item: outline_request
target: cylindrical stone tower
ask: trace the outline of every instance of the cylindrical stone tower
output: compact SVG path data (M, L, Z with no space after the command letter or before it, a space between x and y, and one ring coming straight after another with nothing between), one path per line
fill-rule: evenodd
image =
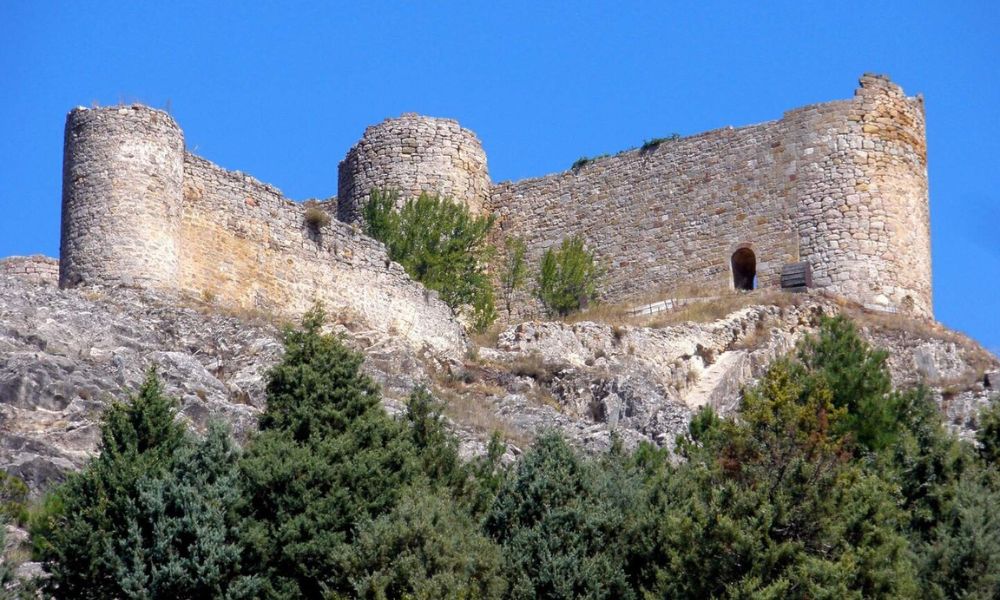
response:
M815 285L829 288L871 307L933 317L932 301L929 208L923 99L906 96L901 88L881 75L864 75L853 100L799 110L801 125L808 133L809 156L803 156L798 172L799 228L802 259L812 262Z
M485 153L475 133L460 127L457 121L407 113L401 116L367 128L362 138L348 153L339 166L337 216L341 221L354 222L360 218L360 210L373 190L397 191L401 200L415 197L424 191L465 203L475 214L482 211L491 186Z
M64 145L60 278L60 287L71 287L86 283L141 285L149 287L168 287L176 282L178 267L178 242L182 197L184 150L183 133L168 113L138 105L90 109L76 108L67 115Z

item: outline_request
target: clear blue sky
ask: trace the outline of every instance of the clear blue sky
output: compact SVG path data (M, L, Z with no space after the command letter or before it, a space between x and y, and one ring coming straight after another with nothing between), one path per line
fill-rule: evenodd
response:
M924 92L927 110L936 315L948 325L971 334L996 352L1000 347L1000 11L999 2L691 2L401 2L395 3L199 2L0 2L0 255L58 252L62 139L65 113L73 106L138 101L172 110L193 151L223 166L249 172L297 199L335 195L337 163L367 125L409 111L456 118L482 138L494 182L565 170L576 158L634 147L647 138L771 120L797 105L850 97L863 71L887 73L909 93Z

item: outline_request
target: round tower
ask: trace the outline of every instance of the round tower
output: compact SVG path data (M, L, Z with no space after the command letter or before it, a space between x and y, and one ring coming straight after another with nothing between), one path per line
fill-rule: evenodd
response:
M184 155L183 133L168 113L138 105L90 109L76 108L68 114L65 127L60 272L60 287L71 287L85 283L119 284L167 287L175 283L178 269L178 236L180 225Z
M933 317L932 299L929 207L923 98L906 96L900 87L882 75L863 75L853 100L800 110L807 123L798 123L812 132L808 145L818 151L805 158L798 172L800 250L803 258L812 264L814 282L871 307Z
M423 191L465 203L475 214L482 211L491 186L485 153L475 133L460 127L457 121L407 113L367 128L362 138L348 153L339 166L337 216L341 221L352 222L360 219L360 209L368 199L372 190L397 191L401 200L419 196Z

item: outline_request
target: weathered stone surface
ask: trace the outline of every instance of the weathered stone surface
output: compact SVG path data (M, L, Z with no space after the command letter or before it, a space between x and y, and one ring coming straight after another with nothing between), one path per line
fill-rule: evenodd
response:
M359 212L373 190L399 192L400 201L418 196L424 192L450 198L468 205L475 214L482 211L491 189L485 154L478 139L473 132L460 127L457 121L408 113L367 128L362 138L347 154L339 166L337 214L340 221L355 222L360 219Z
M58 259L40 255L14 256L0 259L0 274L15 276L25 280L48 285L57 285L59 276L59 263Z
M496 351L479 351L482 357L499 364L515 365L526 359L534 360L532 369L546 371L543 383L568 415L605 423L612 429L636 431L662 445L670 445L676 434L684 432L692 412L708 404L724 415L736 411L744 388L757 380L775 358L787 354L804 335L814 333L822 315L832 316L843 311L841 304L823 296L812 294L787 306L762 305L745 307L713 322L683 324L658 328L619 326L590 323L525 322L500 333ZM876 319L868 325L863 312L850 315L859 320L862 335L874 346L890 351L889 368L895 385L905 388L919 384L927 386L941 407L950 428L961 437L971 438L977 426L976 416L995 390L985 385L990 377L984 375L1000 363L973 341L926 321L903 319L886 324Z
M199 431L212 419L222 419L230 423L238 439L246 439L265 403L264 374L281 356L280 332L269 320L224 314L202 302L185 307L177 297L122 287L58 289L54 286L41 286L19 277L0 275L0 468L23 478L36 493L62 478L67 471L80 468L97 449L100 415L111 400L123 400L140 385L149 367L156 366L168 393L180 399L183 418ZM364 369L382 387L386 409L395 416L405 412L405 399L417 385L430 385L432 372L442 363L414 350L404 338L361 327L338 324L332 328L345 336L349 344L366 355ZM579 446L596 451L610 447L611 433L606 424L570 416L511 392L494 397L476 397L499 420L528 439L545 430L559 430ZM484 453L490 434L459 422L453 423L463 457ZM623 436L633 446L641 436L637 433ZM521 452L515 443L508 459Z
M553 175L496 185L487 206L498 217L502 236L519 235L528 245L528 264L537 264L544 250L570 235L581 234L607 270L600 290L604 301L619 302L643 297L653 291L696 285L733 287L731 256L742 247L755 252L758 287L778 287L783 264L804 261L811 265L814 284L859 302L926 316L932 315L929 219L923 100L906 96L900 88L882 76L865 75L853 99L813 105L786 112L780 120L744 127L719 129L597 159L581 167ZM520 321L541 314L535 300L526 294L518 299Z
M277 189L238 172L227 171L184 151L183 134L166 112L137 106L74 110L67 117L60 285L122 285L186 294L244 310L299 315L319 300L336 316L405 339L415 350L428 352L443 360L456 360L465 353L466 337L450 308L407 275L401 266L389 260L383 245L360 234L357 228L335 220L321 226L309 223L305 216L308 206L285 199ZM335 211L329 202L315 204L324 210Z

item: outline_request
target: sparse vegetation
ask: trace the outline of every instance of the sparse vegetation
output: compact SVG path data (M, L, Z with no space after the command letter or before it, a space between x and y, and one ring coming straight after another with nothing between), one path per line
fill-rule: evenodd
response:
M579 170L585 166L603 158L611 156L607 153L591 157L584 156L576 160L571 166L571 170L575 172Z
M307 225L314 230L318 230L331 224L331 218L328 212L318 206L309 206L304 213L304 218Z
M517 291L524 287L527 280L527 266L525 262L526 246L523 240L517 237L508 237L505 241L505 250L504 259L500 276L500 287L508 317L512 317L514 296Z
M679 133L673 133L666 137L653 138L644 142L640 149L641 152L649 152L655 150L662 144L666 142L672 142L682 139Z

